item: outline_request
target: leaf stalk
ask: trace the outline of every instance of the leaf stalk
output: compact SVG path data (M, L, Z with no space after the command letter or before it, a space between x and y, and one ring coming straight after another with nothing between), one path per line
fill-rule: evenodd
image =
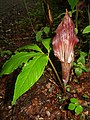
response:
M61 86L63 91L64 91L64 86L58 74L56 69L53 64L50 58L48 56L48 59L54 71L59 82Z

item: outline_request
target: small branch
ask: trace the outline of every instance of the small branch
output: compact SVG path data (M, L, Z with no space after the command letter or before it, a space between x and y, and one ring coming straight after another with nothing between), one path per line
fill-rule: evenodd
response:
M60 78L52 62L50 58L48 56L48 59L56 75L58 79L63 91L64 91L64 87Z

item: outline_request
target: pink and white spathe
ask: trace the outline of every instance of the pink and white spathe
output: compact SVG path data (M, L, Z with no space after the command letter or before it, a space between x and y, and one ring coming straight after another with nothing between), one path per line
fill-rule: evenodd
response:
M79 41L75 33L74 28L75 30L74 24L71 19L67 10L66 9L66 13L62 21L59 25L56 30L56 35L53 40L52 42L54 53L55 56L59 58L58 59L61 61L62 67L62 78L64 82L65 85L68 81L69 74L71 66L71 64L74 60L74 47Z

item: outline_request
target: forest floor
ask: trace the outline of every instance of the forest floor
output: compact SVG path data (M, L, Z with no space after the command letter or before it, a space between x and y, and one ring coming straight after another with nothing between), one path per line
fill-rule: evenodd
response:
M63 94L60 88L60 86L58 82L54 72L50 65L48 64L42 76L36 84L22 96L17 100L16 104L12 107L11 105L11 101L13 96L13 92L16 78L20 70L18 69L9 75L6 75L1 78L0 79L0 120L90 120L90 68L88 72L86 72L82 73L79 77L75 76L71 71L70 78L70 82L69 80L68 84L69 91L67 91ZM28 30L26 32L22 31L18 31L21 30L22 27L15 24L11 24L5 21L4 22L0 27L2 27L4 32L0 31L2 32L0 38L0 46L1 50L8 50L12 51L12 53L19 47L28 44L30 44L34 41L32 32L33 32L31 25L27 27L29 28L23 28L23 30L26 29ZM80 115L76 115L74 111L72 111L68 110L68 106L70 102L70 98L74 98L78 99L80 105L83 107L83 111ZM6 54L0 58L0 70L4 63L10 56ZM90 57L87 58L86 67L89 68L90 66ZM7 30L4 31L4 30L4 26ZM86 95L88 97L83 97ZM6 18L6 20L8 19L10 18Z
M39 81L18 100L15 106L12 107L11 104L11 100L12 98L14 85L16 76L17 76L18 71L13 72L11 75L5 76L0 80L0 120L80 120L81 117L81 120L90 120L90 70L88 73L84 73L79 77L78 78L74 76L73 75L73 79L68 83L70 91L65 93L65 94L62 93L59 86L56 81L57 81L54 73L51 67L49 66L47 66L45 71ZM70 98L74 98L73 97L78 99L79 103L83 108L83 111L81 115L77 115L73 112L67 109L70 102ZM82 96L85 95L85 94L89 97L85 98ZM78 81L78 83L74 81L77 79ZM89 64L90 66L90 61Z
M90 71L86 72L88 73L83 73L81 76L77 77L71 73L70 78L71 79L68 84L70 90L64 94L62 92L58 83L55 75L50 65L48 65L45 70L42 76L38 82L29 90L22 96L20 98L17 102L15 106L12 107L11 105L11 101L12 99L14 86L16 77L19 72L19 70L17 70L10 75L4 76L1 78L0 83L0 120L81 120L90 120ZM70 98L74 98L73 97L78 99L79 103L83 108L83 111L81 115L77 115L72 111L68 110L68 106L70 102ZM27 44L31 44L31 41L27 40L17 40L17 41L13 39L13 41L12 42L16 44L10 44L10 47L12 51L17 48L23 45ZM3 63L10 57L7 54L0 58L1 67L3 64ZM5 48L8 49L8 45L4 44L2 44L1 48ZM90 58L88 58L86 66L89 67L90 63ZM89 96L85 98L82 96L86 95ZM75 81L78 80L78 82Z

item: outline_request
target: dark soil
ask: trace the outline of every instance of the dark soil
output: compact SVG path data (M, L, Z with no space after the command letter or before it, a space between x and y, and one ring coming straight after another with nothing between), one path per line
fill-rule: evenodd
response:
M81 115L76 115L75 113L68 110L68 106L70 102L70 98L74 97L78 99L80 104L81 105L82 105L84 110L83 111L82 115L83 117L81 120L90 120L90 73L83 73L80 77L76 78L74 77L72 81L69 82L70 88L70 92L66 92L65 94L62 93L59 87L56 83L54 74L51 68L48 66L45 71L43 75L38 82L17 101L16 105L12 108L11 104L11 99L13 91L13 87L12 87L15 81L16 72L15 72L9 76L7 76L3 77L0 83L0 106L1 104L0 111L0 119L3 120L72 120L70 119L76 120L80 120L80 116ZM83 95L85 94L88 95L88 98L84 99ZM74 82L75 79L78 79L79 83ZM64 100L60 101L60 100L64 98ZM59 94L59 98L57 97Z

